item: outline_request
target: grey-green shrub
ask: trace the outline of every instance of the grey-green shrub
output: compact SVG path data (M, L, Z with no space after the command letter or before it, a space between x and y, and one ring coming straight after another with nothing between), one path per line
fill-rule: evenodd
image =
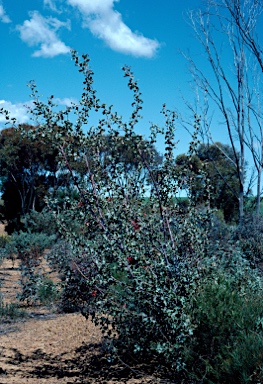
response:
M48 236L52 236L53 239L55 235L58 235L58 229L55 218L52 212L48 211L48 209L44 208L41 212L33 211L33 210L29 213L23 217L23 224L25 228L25 232L35 233L40 234L38 233L44 234Z
M72 105L64 111L57 111L51 96L46 105L40 100L35 84L31 82L31 89L34 100L33 115L37 117L39 126L31 132L32 140L38 135L43 135L59 150L61 162L61 169L71 175L71 181L63 193L63 201L59 195L49 199L48 204L54 215L61 234L69 249L65 252L53 252L53 262L64 275L64 296L70 304L99 325L113 358L122 353L130 354L130 359L158 359L159 364L168 367L171 377L178 379L177 372L184 372L198 379L214 381L232 377L227 371L227 361L242 361L242 357L235 358L232 352L238 357L240 343L229 353L226 334L233 340L243 340L244 327L239 331L240 325L237 318L238 311L242 309L244 322L252 332L259 332L261 304L260 299L253 315L248 316L252 309L252 303L244 299L245 295L257 298L257 290L261 292L261 283L258 277L254 277L250 268L244 261L238 245L229 241L215 241L209 233L211 218L209 207L209 195L211 191L205 172L201 169L197 177L203 183L207 197L207 206L196 206L194 190L195 180L187 179L188 200L184 208L175 198L186 186L184 172L175 172L175 130L176 114L163 107L164 129L152 125L147 147L144 139L135 133L135 127L139 120L142 101L138 85L129 68L124 68L124 76L128 78L128 86L133 93L132 112L129 121L125 122L113 109L100 102L93 87L93 73L90 68L88 55L83 55L80 59L74 51L72 57L79 71L84 74L84 88L80 102ZM162 135L165 148L163 163L157 166L153 162L151 147L156 143L158 134ZM128 171L119 157L120 144L129 142L135 166ZM194 136L189 146L189 157L193 156L198 145L199 116L194 116ZM99 113L97 127L88 127L90 113ZM103 151L106 136L110 144L107 152ZM215 341L216 349L211 351L211 340ZM197 361L193 371L190 365L191 361ZM72 123L69 118L70 114L76 114ZM146 210L145 201L148 194L148 205ZM206 354L205 363L201 357Z
M178 175L174 168L176 138L175 133L176 114L163 106L164 130L152 125L149 140L135 133L135 127L139 120L142 106L141 93L130 69L124 67L124 75L128 80L128 85L133 94L132 111L130 119L127 123L111 108L100 102L93 87L93 73L89 67L89 58L84 54L81 60L74 51L73 59L80 72L84 73L84 89L80 103L72 106L66 111L55 112L52 98L45 104L39 99L35 84L31 83L34 106L32 113L38 116L39 127L32 131L32 140L39 134L43 135L60 151L61 169L65 169L72 178L66 189L62 205L59 196L49 200L48 205L55 215L60 232L71 248L70 259L64 268L66 293L83 313L100 326L113 355L128 350L140 357L157 356L160 362L167 364L175 371L183 368L182 352L185 341L190 337L193 331L190 314L186 310L187 304L194 293L199 273L198 266L205 252L207 238L206 230L209 219L209 209L196 207L192 185L188 185L189 202L183 210L178 200L174 198L184 186L183 175ZM159 134L163 136L165 147L163 162L157 166L154 161L152 148ZM123 144L128 143L133 166L129 169L119 157ZM195 115L193 140L190 144L189 157L193 155L198 144L197 136L200 123L199 117ZM81 127L88 123L90 111L99 113L98 125L84 131ZM63 116L71 112L77 116L73 124ZM206 186L206 174L200 170L199 178ZM109 145L106 154L104 150L105 136ZM145 195L148 195L148 211L145 207ZM209 196L209 184L206 189Z
M263 218L251 214L245 216L242 225L238 227L235 238L239 240L244 255L250 262L254 266L259 266L263 261Z

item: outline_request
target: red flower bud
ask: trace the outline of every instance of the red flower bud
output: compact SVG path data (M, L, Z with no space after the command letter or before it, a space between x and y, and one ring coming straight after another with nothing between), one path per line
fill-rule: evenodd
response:
M129 264L134 264L135 261L133 257L129 256L128 258L127 256L127 260Z
M97 293L97 291L95 290L93 291L92 291L91 295L94 297L96 297Z

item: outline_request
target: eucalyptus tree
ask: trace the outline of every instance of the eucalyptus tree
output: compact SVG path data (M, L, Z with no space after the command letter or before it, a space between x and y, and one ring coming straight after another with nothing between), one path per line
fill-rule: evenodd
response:
M56 174L58 168L57 155L58 151L47 144L39 134L33 142L27 135L29 130L34 132L35 128L32 126L25 125L15 128L14 127L3 129L0 133L0 189L4 203L0 210L1 219L8 223L6 228L10 233L16 229L20 229L22 225L21 218L32 210L41 211L45 205L44 198L48 190L54 187L57 179Z
M233 159L224 153L229 162L229 166L236 166L239 182L239 220L241 224L244 214L245 174L246 160L251 153L257 175L257 204L256 213L259 214L260 205L261 179L263 160L262 101L261 91L262 77L262 50L257 35L258 21L262 13L262 2L255 0L207 0L205 9L189 13L190 22L196 37L203 49L205 59L199 63L190 56L186 55L194 82L206 103L206 113L212 109L214 114L226 129L233 152ZM205 124L205 132L211 143L214 134L211 130L209 124Z

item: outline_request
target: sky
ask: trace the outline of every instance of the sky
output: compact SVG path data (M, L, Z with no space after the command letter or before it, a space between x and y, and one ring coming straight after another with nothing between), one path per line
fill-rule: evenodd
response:
M194 103L195 94L190 84L192 80L187 62L181 52L188 53L206 70L207 64L200 46L189 23L188 13L203 6L203 0L154 0L150 1L132 0L0 0L0 46L1 50L0 61L1 78L0 83L0 108L8 109L19 123L30 123L26 105L30 104L30 91L26 84L33 79L44 102L53 94L61 110L72 101L77 102L82 97L82 78L71 58L70 50L74 49L80 54L88 54L91 60L90 65L94 73L94 87L101 102L112 106L127 122L132 111L132 94L129 90L121 68L125 65L130 66L138 82L144 102L142 112L143 118L135 130L147 138L151 122L163 126L164 120L161 112L164 102L170 110L177 110L187 121L191 114L185 102ZM178 121L176 135L178 154L187 151L191 137ZM225 131L218 121L213 121L214 129L214 140L226 143L228 139ZM163 142L157 142L157 149L163 153ZM222 59L227 64L229 57L225 50ZM0 114L0 128L6 127ZM263 37L263 22L259 31ZM91 120L88 125L95 125L96 121Z
M115 110L127 120L131 112L132 95L127 86L127 82L121 69L125 65L130 66L139 84L144 102L142 113L143 117L137 129L139 133L148 136L150 122L163 125L164 120L161 113L163 102L170 109L185 109L182 94L186 99L191 92L188 84L190 77L185 60L179 51L196 51L196 42L192 31L188 24L187 11L198 8L202 0L156 0L152 1L126 0L0 0L0 30L1 36L0 45L1 49L0 64L1 73L0 90L0 107L10 110L12 115L21 123L31 123L25 106L30 102L28 82L33 79L45 102L50 95L55 95L57 103L61 106L80 99L82 90L82 78L71 59L70 50L75 49L79 54L86 53L90 56L90 64L94 74L94 86L101 101L113 106ZM187 150L186 145L190 138L178 125L178 138L182 151ZM0 122L3 128L3 118L0 117Z

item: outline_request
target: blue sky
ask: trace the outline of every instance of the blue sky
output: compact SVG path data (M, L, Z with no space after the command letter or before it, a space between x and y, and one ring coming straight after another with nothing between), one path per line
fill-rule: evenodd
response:
M26 86L29 80L34 80L44 100L52 93L61 105L73 100L78 100L81 95L82 79L70 58L70 48L90 55L95 81L94 87L97 89L99 98L108 105L113 104L118 113L128 118L131 108L132 97L121 69L123 65L131 66L140 86L144 101L143 118L138 127L140 133L147 135L150 121L162 125L163 121L160 111L164 102L169 108L186 109L180 94L187 98L192 96L188 82L190 78L186 62L179 52L189 50L195 54L196 42L192 31L187 22L187 11L201 6L201 0L156 0L152 2L137 0L25 0L0 0L0 16L1 50L0 66L1 70L0 106L10 110L19 122L29 122L24 104L29 102L29 90ZM179 147L185 150L189 137L182 129L178 127Z
M179 51L188 52L196 60L204 72L209 75L209 68L200 46L189 23L188 14L189 10L198 10L203 4L203 0L157 0L152 1L128 0L0 0L0 18L1 48L0 67L1 71L0 94L0 107L10 110L19 122L30 122L25 105L29 103L30 90L26 85L30 80L34 80L44 101L52 94L62 110L66 104L80 99L82 91L82 77L71 60L70 49L76 49L80 54L87 53L91 59L91 67L94 72L94 86L101 101L112 106L127 121L131 112L132 95L127 86L127 81L120 69L125 65L131 66L140 87L144 102L142 113L143 118L138 125L137 132L147 136L149 132L150 121L162 126L164 121L160 112L164 103L172 110L176 109L187 120L191 114L183 99L194 104L195 94L190 85L191 77L186 60ZM228 138L220 117L215 113L212 106L210 111L213 116L213 130L214 140L226 143ZM178 154L187 151L190 136L178 121L176 137L178 141ZM232 75L231 63L233 58L224 46L222 57L230 79ZM219 45L226 36L220 32L215 38ZM261 39L263 35L263 25L261 17L258 32ZM4 126L3 119L0 115L0 128ZM163 147L160 141L157 148L162 152ZM90 125L97 124L91 118Z

